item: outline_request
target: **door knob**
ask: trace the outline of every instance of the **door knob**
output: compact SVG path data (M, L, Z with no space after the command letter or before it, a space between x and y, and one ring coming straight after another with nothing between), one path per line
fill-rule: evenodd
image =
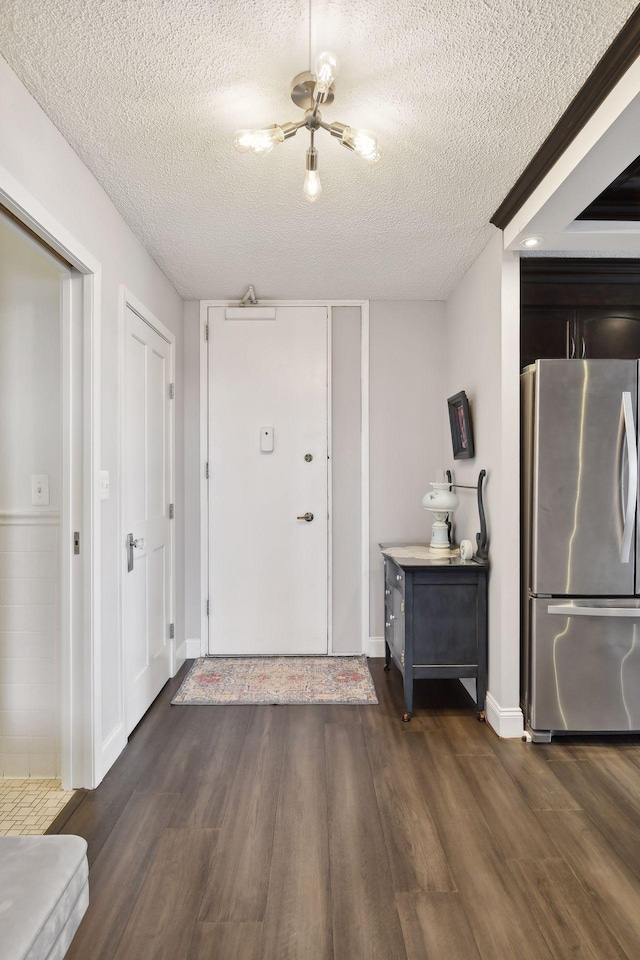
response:
M304 520L308 522L311 522L314 518L314 514L310 512L306 512L303 516L299 516L298 515L297 520Z

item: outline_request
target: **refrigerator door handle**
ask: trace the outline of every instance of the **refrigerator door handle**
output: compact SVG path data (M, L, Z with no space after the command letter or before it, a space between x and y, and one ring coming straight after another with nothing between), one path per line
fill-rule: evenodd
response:
M621 563L629 563L630 559L632 534L633 533L638 486L638 458L631 392L625 391L622 395L622 402L628 458L628 488L626 509L624 513L624 525L620 557Z
M630 608L620 607L616 608L606 607L575 607L567 605L550 605L547 609L547 614L558 615L568 617L579 616L621 618L633 618L640 619L640 607L636 608Z

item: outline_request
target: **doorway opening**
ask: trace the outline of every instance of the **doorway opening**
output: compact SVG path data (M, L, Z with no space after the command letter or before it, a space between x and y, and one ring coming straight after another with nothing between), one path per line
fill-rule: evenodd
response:
M2 603L6 626L0 634L29 634L31 647L10 636L9 647L2 645L3 675L24 679L16 662L6 671L6 660L28 661L33 670L26 683L18 682L8 696L17 696L20 704L35 703L41 693L38 711L27 707L2 735L21 737L23 743L9 742L12 769L31 773L57 771L64 789L95 786L104 773L98 724L100 651L100 517L96 479L99 460L100 383L99 370L100 290L101 268L96 259L5 170L0 168L0 224L12 247L36 258L40 278L33 288L43 303L21 308L33 314L26 327L10 320L22 295L29 302L15 275L0 290L8 296L9 316L4 326L11 345L7 357L20 352L27 368L12 366L11 375L17 375L3 424L10 442L16 419L23 427L13 441L27 450L7 504L0 509L14 517L2 526L2 542L30 549L1 551L9 579L25 583L5 585L8 599L24 598L25 603ZM52 617L43 630L44 615L38 607L51 607ZM53 713L55 727L44 730ZM13 649L19 656L4 657ZM21 568L28 576L18 577Z
M0 476L0 713L2 717L1 775L5 779L61 779L61 701L59 685L62 627L60 609L62 586L61 528L62 490L62 280L70 275L71 266L56 257L7 216L0 214L0 447L3 465Z

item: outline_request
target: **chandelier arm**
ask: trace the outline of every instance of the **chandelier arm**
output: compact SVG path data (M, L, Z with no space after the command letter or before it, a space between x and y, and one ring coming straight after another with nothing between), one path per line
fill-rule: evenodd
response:
M287 139L294 136L301 127L305 126L306 120L285 123L276 125L283 133L283 139Z

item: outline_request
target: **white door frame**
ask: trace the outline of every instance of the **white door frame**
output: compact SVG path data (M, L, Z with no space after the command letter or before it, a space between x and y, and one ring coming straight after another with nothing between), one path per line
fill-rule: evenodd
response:
M123 599L124 581L127 576L123 521L124 517L124 487L125 483L124 460L124 355L126 332L126 309L130 309L144 322L170 344L170 382L174 384L174 401L175 397L175 336L172 331L152 314L141 301L122 284L120 288L118 366L118 403L119 407L118 426L118 473L120 480L118 495L118 534L121 540L119 590L118 598L120 634L120 713L123 729L128 729L127 708L124 638L124 610ZM169 445L170 467L169 502L175 504L175 401L169 407ZM175 594L176 590L175 575L176 568L175 553L176 538L175 533L175 523L170 523L170 565L169 620L175 624ZM176 675L176 638L170 641L170 675Z
M99 719L101 715L101 645L100 562L101 534L98 478L100 461L100 387L101 265L68 230L59 223L4 167L0 166L0 202L23 224L71 264L75 271L62 279L62 473L64 482L61 509L62 581L61 601L60 700L61 771L63 787L93 787L99 782L107 768L104 762ZM74 455L78 455L78 443L82 451L82 490L73 490L69 487L73 473ZM72 410L80 400L83 412L83 431L80 440L72 429ZM82 373L78 371L78 357L74 356L74 332L82 336ZM73 530L80 528L80 557L73 556ZM81 592L76 587L80 581L83 585Z
M359 307L361 311L361 653L367 653L369 645L369 392L369 300L260 300L259 306L284 307L326 307L328 314L328 381L327 385L328 419L328 503L330 520L328 530L328 653L333 656L332 617L332 547L331 472L332 468L331 445L331 379L332 307ZM207 336L208 308L213 307L238 307L238 301L220 300L201 300L200 305L200 465L200 531L201 605L200 656L206 656L208 649L208 623L207 604L209 593L209 486L206 474L206 466L209 458L208 439L208 347Z

